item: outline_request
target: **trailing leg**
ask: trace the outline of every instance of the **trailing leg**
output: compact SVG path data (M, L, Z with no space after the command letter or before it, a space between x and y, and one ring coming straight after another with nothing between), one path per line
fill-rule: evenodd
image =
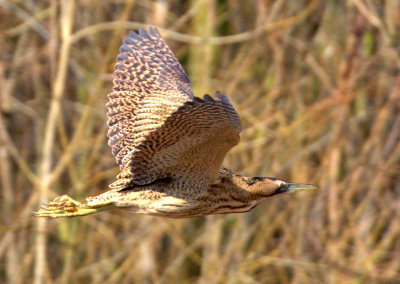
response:
M109 202L108 203L98 204L95 206L91 206L86 203L81 203L77 201L66 195L55 197L54 201L50 202L49 205L37 212L32 213L37 217L48 217L53 218L72 217L88 215L102 211L111 209L117 207L113 203Z

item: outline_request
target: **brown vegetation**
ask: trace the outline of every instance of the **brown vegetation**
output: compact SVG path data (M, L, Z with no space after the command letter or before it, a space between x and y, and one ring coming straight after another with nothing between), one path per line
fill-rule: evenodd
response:
M352 1L270 1L266 0L244 1L146 1L12 1L2 0L0 4L0 211L0 283L139 283L143 282L184 283L199 281L206 283L297 283L400 282L400 5L397 0L377 1L356 0ZM64 193L77 197L97 194L105 190L118 170L106 142L105 103L111 88L112 72L119 46L128 29L136 29L147 24L158 26L187 72L197 96L218 90L226 92L241 116L244 128L241 143L230 152L225 165L244 174L273 176L293 181L317 184L322 188L316 193L305 192L266 202L250 213L175 220L138 215L119 211L98 214L78 219L55 220L35 219L30 215L40 204Z

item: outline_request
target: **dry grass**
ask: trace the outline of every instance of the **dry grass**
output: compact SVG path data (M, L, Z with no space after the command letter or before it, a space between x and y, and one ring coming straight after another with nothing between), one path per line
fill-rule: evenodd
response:
M309 1L218 1L212 0L194 1L22 1L0 0L0 197L0 283L192 283L333 283L400 282L400 4L397 0ZM110 90L115 57L122 38L129 28L137 28L151 23L161 28L169 43L188 72L197 96L217 90L226 91L239 111L244 125L241 143L229 153L224 165L247 174L276 176L288 180L318 184L322 189L315 193L306 192L266 202L250 213L181 220L172 220L131 214L123 210L66 220L38 220L30 217L40 204L63 193L76 197L97 194L105 190L118 171L106 142L105 109L106 95Z

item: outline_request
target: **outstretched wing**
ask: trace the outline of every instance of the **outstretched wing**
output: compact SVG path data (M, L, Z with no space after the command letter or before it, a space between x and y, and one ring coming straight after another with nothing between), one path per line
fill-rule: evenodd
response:
M112 152L121 168L122 172L118 176L118 180L110 186L115 189L122 189L134 185L147 184L161 178L192 178L196 180L201 180L205 183L214 181L218 176L219 169L226 154L239 140L239 133L241 128L240 119L226 96L217 92L214 98L206 95L203 100L193 96L190 83L183 69L156 29L150 28L148 34L142 29L137 34L131 31L129 37L125 38L117 59L113 92L109 95L108 110L109 144L112 148Z
M171 98L185 100L193 99L192 88L185 72L176 58L161 36L156 28L150 26L148 34L144 29L140 29L138 34L130 30L129 36L124 39L123 44L120 48L120 52L117 58L117 63L115 67L114 92L135 92L145 94L168 93L163 95L166 100ZM142 99L139 95L138 102Z

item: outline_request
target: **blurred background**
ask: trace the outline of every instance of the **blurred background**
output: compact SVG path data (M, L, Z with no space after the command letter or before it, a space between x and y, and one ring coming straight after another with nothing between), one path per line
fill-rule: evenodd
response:
M368 283L400 283L400 2L396 0L377 1L267 0L237 1L233 0L115 1L68 0L60 1L0 0L0 283ZM299 193L265 202L250 213L215 216L178 220L139 215L117 210L74 219L34 219L30 213L58 195L67 194L79 200L88 195L96 195L106 190L119 170L106 142L106 94L111 91L115 58L124 35L148 24L157 26L187 72L197 97L218 90L226 92L241 116L244 128L240 144L229 153L223 165L246 175L278 177L282 179L319 185L320 191Z

